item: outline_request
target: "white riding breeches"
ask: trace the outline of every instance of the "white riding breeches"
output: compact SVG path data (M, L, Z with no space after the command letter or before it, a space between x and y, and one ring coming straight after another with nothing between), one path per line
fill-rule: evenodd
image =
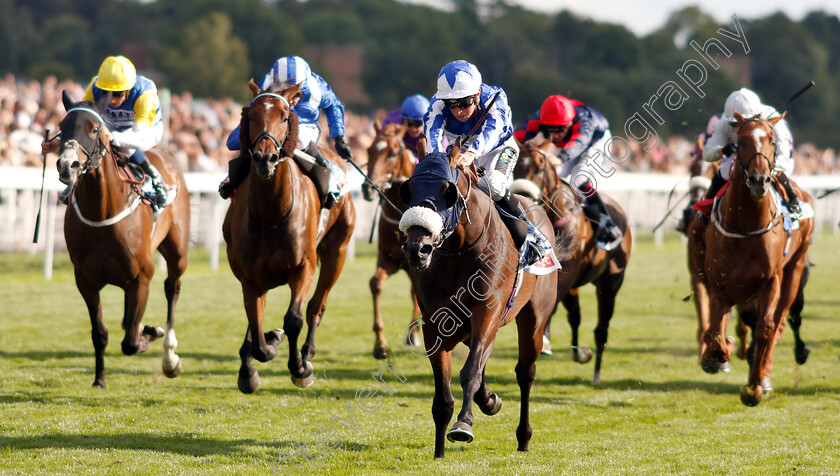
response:
M483 178L479 180L478 187L490 195L493 201L497 201L501 199L507 191L508 186L512 183L512 174L519 156L519 149L514 138L510 137L506 142L487 153L475 159L475 163L477 167L482 167L486 170Z

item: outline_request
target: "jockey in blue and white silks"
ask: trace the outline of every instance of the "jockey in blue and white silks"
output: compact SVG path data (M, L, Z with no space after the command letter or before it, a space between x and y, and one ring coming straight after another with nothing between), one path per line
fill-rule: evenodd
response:
M547 239L530 223L521 205L508 189L514 167L519 155L519 150L513 135L512 117L505 93L501 88L484 84L480 73L474 65L462 60L457 60L443 66L437 78L437 93L432 97L429 108L424 117L426 135L430 152L445 152L444 137L448 139L450 144L460 137L464 144L454 160L453 164L467 166L474 162L485 173L477 186L490 195L500 209L500 215L510 231L517 248L524 249L523 262L530 265L542 259L551 246ZM472 136L466 136L478 125Z
M266 90L272 84L285 82L291 85L300 85L300 100L293 106L293 110L299 118L300 126L298 148L302 149L308 147L311 142L317 142L320 136L321 130L318 121L322 109L326 117L331 138L343 140L345 132L344 107L329 85L321 76L312 72L306 61L296 55L278 59L259 84L260 90ZM228 136L227 147L231 150L239 150L239 126Z

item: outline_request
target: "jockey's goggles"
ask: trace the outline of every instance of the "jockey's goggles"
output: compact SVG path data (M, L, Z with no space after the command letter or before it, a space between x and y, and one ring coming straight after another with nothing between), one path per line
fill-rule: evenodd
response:
M475 97L473 96L463 98L455 99L443 99L444 105L449 109L453 109L457 108L464 109L469 107L473 105L475 101Z
M407 120L406 123L407 127L412 128L418 128L423 126L423 122L418 120Z
M548 134L552 134L561 133L568 129L568 125L542 125L541 128L544 133Z
M127 95L128 91L126 90L122 91L112 91L112 97L116 97L117 98L122 97Z

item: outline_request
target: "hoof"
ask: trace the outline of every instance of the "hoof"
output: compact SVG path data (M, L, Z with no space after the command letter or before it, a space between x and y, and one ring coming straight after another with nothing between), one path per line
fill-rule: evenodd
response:
M388 347L385 346L381 347L375 347L373 351L373 356L375 359L382 360L386 359L390 356L389 355Z
M494 415L498 413L502 407L502 399L497 394L493 393L490 396L487 406L479 406L481 410L484 414L489 416Z
M182 363L180 359L176 357L176 363L173 367L171 364L169 366L165 365L163 367L163 372L166 377L170 378L174 378L180 375L182 371Z
M593 355L593 351L591 349L578 347L573 347L571 350L571 356L572 360L579 363L584 364L590 361Z
M413 332L410 336L410 340L411 344L415 347L422 347L423 344L419 334L419 332Z
M593 376L592 383L595 385L597 385L601 383L601 380L600 373L595 373Z
M242 369L246 371L244 376L242 370L240 370L238 381L238 387L241 392L245 394L251 394L255 392L259 389L261 382L258 372L254 369L253 373L248 373L247 369Z
M278 328L266 333L266 340L268 344L277 348L282 342L284 340L285 334L284 330Z
M163 328L159 326L157 327L147 326L141 325L141 334L148 336L150 342L158 339L164 336L165 332Z
M713 374L721 372L729 372L730 370L729 362L720 362L708 359L703 358L701 361L701 367L706 373Z
M471 427L467 424L463 422L456 422L447 434L447 439L451 442L461 442L470 443L474 440L474 436Z
M543 336L543 346L541 352L541 354L546 355L552 355L552 351L550 342L549 338L544 335Z
M301 377L297 377L293 375L291 377L293 384L299 387L304 388L308 387L312 385L314 381L314 369L310 361L304 361L305 371Z
M105 380L103 379L96 379L92 385L94 388L105 389L107 388L107 384Z
M747 385L742 389L741 396L741 400L744 405L752 407L756 406L760 403L762 398L763 388L759 385L755 386Z
M796 363L803 366L806 362L810 353L810 351L807 347L803 346L800 348L798 345L795 351L795 359Z

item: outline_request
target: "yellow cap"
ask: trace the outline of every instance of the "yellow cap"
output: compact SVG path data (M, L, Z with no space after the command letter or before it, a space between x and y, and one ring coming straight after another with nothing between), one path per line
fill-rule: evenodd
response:
M136 71L134 65L126 58L122 56L110 56L105 59L100 67L97 79L95 85L100 89L108 91L125 91L131 89L136 81Z

